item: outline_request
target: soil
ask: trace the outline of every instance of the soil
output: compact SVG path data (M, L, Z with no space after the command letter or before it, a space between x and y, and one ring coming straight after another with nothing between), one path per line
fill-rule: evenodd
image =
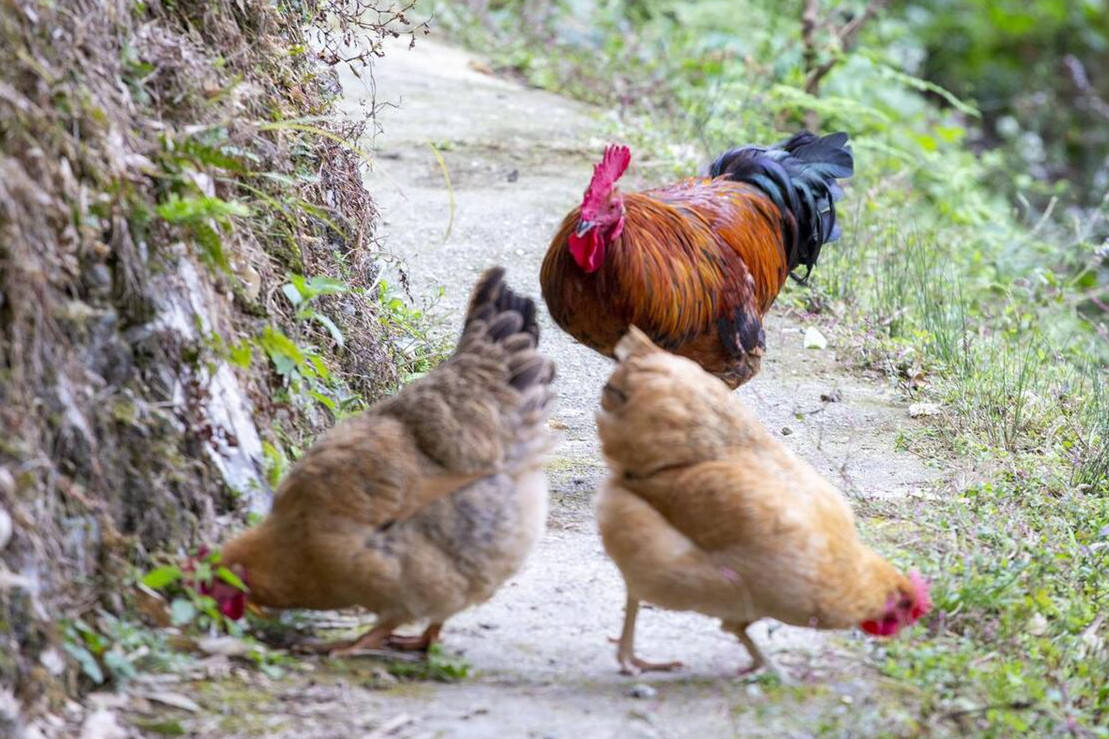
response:
M888 724L866 728L866 703L897 700L899 688L882 680L871 665L882 646L857 634L833 634L763 623L752 634L800 685L785 688L766 678L736 678L748 659L744 649L707 617L648 608L640 614L637 644L643 658L683 660L682 671L631 678L619 674L609 637L619 632L625 595L619 573L603 552L591 513L591 497L604 473L592 418L610 362L563 335L544 315L542 346L558 363L559 404L553 421L564 437L548 466L552 492L550 528L526 567L489 602L451 619L444 632L444 652L468 662L471 675L457 682L393 682L373 659L305 661L275 680L249 668L233 668L228 676L171 686L200 704L200 712L169 711L191 735L314 737L554 737L809 736L846 719L861 734L893 730ZM471 54L423 39L411 50L392 46L375 70L377 103L393 103L378 114L383 131L374 141L375 169L367 182L385 222L381 234L389 251L403 257L414 295L443 294L434 308L453 335L474 278L488 265L504 264L513 287L538 297L538 269L555 226L579 198L605 140L603 114L582 104L487 74ZM912 422L896 390L880 379L864 377L837 363L835 340L827 350L803 349L804 319L775 310L767 320L767 352L760 375L736 392L786 443L844 488L860 510L922 498L937 475L917 457L896 449L898 433ZM358 115L369 88L349 74L343 79L349 113ZM444 158L450 189L432 145Z

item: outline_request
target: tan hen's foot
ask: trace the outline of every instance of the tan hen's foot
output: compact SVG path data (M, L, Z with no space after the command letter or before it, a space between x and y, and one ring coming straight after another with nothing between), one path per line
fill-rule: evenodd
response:
M660 671L664 672L677 670L683 667L683 663L679 661L665 662L648 662L632 655L618 655L618 662L620 665L620 673L633 676L645 672Z
M618 649L617 658L620 665L622 674L634 675L640 672L657 671L672 671L684 667L683 662L677 661L662 663L653 663L644 661L632 655L625 654ZM622 639L608 636L609 643L620 645Z

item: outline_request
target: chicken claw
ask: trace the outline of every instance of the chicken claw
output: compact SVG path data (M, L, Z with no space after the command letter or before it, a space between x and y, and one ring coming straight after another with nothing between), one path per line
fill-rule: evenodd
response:
M635 625L640 602L629 594L626 601L625 618L621 635L619 639L609 639L610 642L618 644L617 655L617 660L621 668L620 673L628 675L636 675L646 671L671 671L682 667L682 663L678 661L659 663L647 662L636 657L634 653L634 639Z
M735 634L748 651L752 659L752 664L738 671L739 677L751 674L763 668L775 675L780 683L784 685L791 685L795 683L775 662L765 655L751 637L747 634L746 629L751 624L726 622L721 625L722 630Z
M310 654L326 654L331 658L345 657L356 651L381 648L386 639L390 637L393 630L398 625L393 623L379 623L363 635L354 639L328 642L308 641L297 644L294 648L295 652Z
M426 651L439 640L442 624L433 623L428 626L423 633L417 636L404 636L393 634L388 635L384 641L384 647L399 651Z
M641 672L660 671L673 671L683 667L683 663L679 661L665 662L649 662L641 659L631 654L622 654L618 652L617 659L621 667L621 674L633 676L640 674Z

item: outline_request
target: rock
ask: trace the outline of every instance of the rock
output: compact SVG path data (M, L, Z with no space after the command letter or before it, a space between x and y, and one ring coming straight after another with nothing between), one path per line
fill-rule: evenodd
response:
M196 702L184 695L168 691L158 691L143 693L142 697L154 702L195 713L201 711L201 707Z
M65 659L56 648L50 647L41 652L39 656L39 660L42 665L50 675L56 677L62 674L65 670Z
M12 538L13 528L11 517L5 508L0 507L0 551L5 548Z
M628 690L627 695L633 698L642 699L650 699L657 696L657 690L651 686L644 683L639 683L634 685Z
M399 681L396 677L383 667L378 666L374 667L366 683L367 688L380 690L392 688L397 685Z
M252 646L244 640L229 636L212 637L198 638L196 642L197 647L203 652L210 655L218 655L228 657L244 657L252 652Z
M237 268L236 273L242 283L244 297L251 302L256 302L260 296L262 284L262 280L260 274L254 267L249 264L243 264Z
M908 408L908 413L910 417L914 418L939 415L942 411L941 407L938 403L924 402L910 404Z
M837 388L820 395L820 401L829 403L840 402L842 399L842 391Z
M816 327L810 327L805 330L803 341L803 346L807 349L816 349L821 350L827 348L828 342L825 336Z
M790 427L782 427L781 429L781 433L783 436L787 436L792 435L793 431Z
M80 739L127 739L128 733L118 722L115 713L104 708L101 708L89 714L83 724L80 735Z
M1048 622L1045 616L1041 613L1035 613L1029 620L1027 627L1028 633L1034 636L1042 636L1047 633L1048 627Z

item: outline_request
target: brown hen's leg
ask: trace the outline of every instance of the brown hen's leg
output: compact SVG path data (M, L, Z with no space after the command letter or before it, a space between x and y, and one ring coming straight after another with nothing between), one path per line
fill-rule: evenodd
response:
M439 640L443 623L431 623L420 636L403 636L392 634L386 637L384 644L386 648L402 651L426 651Z
M766 656L745 630L752 624L750 623L723 622L721 626L722 630L735 634L748 651L752 659L752 663L747 667L740 670L738 674L742 676L752 673L764 667L775 675L782 684L791 684L792 682L786 674L780 669L776 663Z
M637 658L634 653L634 646L635 626L639 605L639 601L628 594L626 603L624 624L620 638L618 642L617 659L621 667L621 673L629 675L636 675L644 671L670 671L681 667L682 663L677 661L665 663L652 663Z
M360 650L366 650L381 649L384 643L389 637L398 624L390 622L382 622L375 625L372 629L356 639L343 643L334 644L328 652L330 658L346 657Z

